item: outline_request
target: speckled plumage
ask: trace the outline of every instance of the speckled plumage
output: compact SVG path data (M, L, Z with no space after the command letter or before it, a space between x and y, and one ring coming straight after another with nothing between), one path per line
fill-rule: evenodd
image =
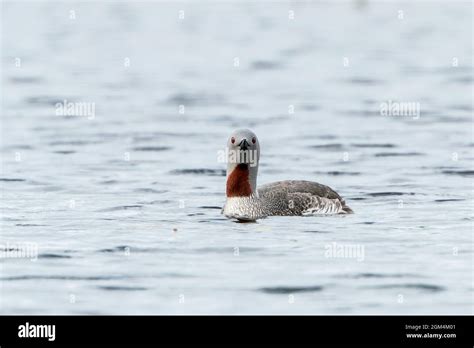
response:
M260 146L254 133L248 130L238 130L230 136L228 144L229 150L241 150L240 144L247 138L247 145L245 149L256 152L257 163L253 167L248 163L244 161L233 163L228 163L227 176L228 181L227 194L227 199L222 212L226 217L252 221L269 216L287 216L294 215L298 216L320 214L345 214L354 212L346 205L344 200L333 190L327 186L314 182L299 180L280 181L264 185L257 189L256 184ZM242 196L239 192L243 192L235 187L235 176L237 172L242 172L242 166L247 169L249 174L246 178L251 188L251 194ZM229 191L229 183L231 179L233 191Z
M271 206L267 210L267 215L300 215L323 214L352 213L352 210L346 205L344 200L333 190L330 187L314 182L299 180L288 180L286 181L281 181L261 186L258 190L258 195L265 205Z

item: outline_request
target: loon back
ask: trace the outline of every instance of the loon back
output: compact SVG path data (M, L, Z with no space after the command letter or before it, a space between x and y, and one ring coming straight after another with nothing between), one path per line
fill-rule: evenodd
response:
M353 211L337 193L329 187L315 182L290 180L276 182L264 185L258 188L259 197L264 205L268 207L267 216L274 215L301 215L324 214L344 214L353 213Z

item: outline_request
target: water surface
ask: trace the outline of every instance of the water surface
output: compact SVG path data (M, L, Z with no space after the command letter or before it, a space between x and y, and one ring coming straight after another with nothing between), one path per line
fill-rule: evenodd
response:
M1 258L0 309L3 314L139 314L216 313L373 314L472 313L472 179L473 175L472 102L472 15L470 3L321 2L205 3L133 2L113 3L13 2L3 2L2 24L1 241L4 252L16 244L32 243L38 247L38 260ZM343 195L356 214L348 216L314 217L273 217L250 224L233 223L219 214L225 198L225 164L216 160L233 128L250 128L258 134L262 149L258 184L287 179L305 179L327 184ZM381 116L380 104L390 100L420 103L420 117ZM57 116L56 105L65 101L95 103L95 116ZM364 254L329 254L338 247L356 246Z

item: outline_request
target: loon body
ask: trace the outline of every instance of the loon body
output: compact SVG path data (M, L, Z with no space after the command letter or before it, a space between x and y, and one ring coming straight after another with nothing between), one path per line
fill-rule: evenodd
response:
M346 214L354 212L337 193L329 187L315 182L305 181L296 181L292 180L275 182L270 184L264 185L257 189L256 183L260 150L258 139L254 133L249 130L244 129L235 131L228 140L228 159L226 193L227 198L222 212L226 217L246 221L252 221L269 216L286 216L295 215L299 216L321 214Z

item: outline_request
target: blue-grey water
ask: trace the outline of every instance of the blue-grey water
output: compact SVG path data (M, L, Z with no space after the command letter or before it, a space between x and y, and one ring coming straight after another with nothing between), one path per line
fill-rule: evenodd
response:
M473 176L472 99L473 16L471 2L377 2L369 1L309 2L189 2L29 2L3 1L1 18L2 70L1 89L1 207L0 312L4 314L168 314L192 313L259 314L366 314L473 313L472 180ZM348 216L273 217L248 224L233 223L219 214L225 199L225 164L217 160L232 130L245 127L256 131L262 147L258 184L285 179L311 179L335 188L356 213ZM390 103L416 103L420 111L412 115L383 114L383 107ZM60 115L58 102L89 104L93 111ZM17 258L14 253L30 248L31 256Z

